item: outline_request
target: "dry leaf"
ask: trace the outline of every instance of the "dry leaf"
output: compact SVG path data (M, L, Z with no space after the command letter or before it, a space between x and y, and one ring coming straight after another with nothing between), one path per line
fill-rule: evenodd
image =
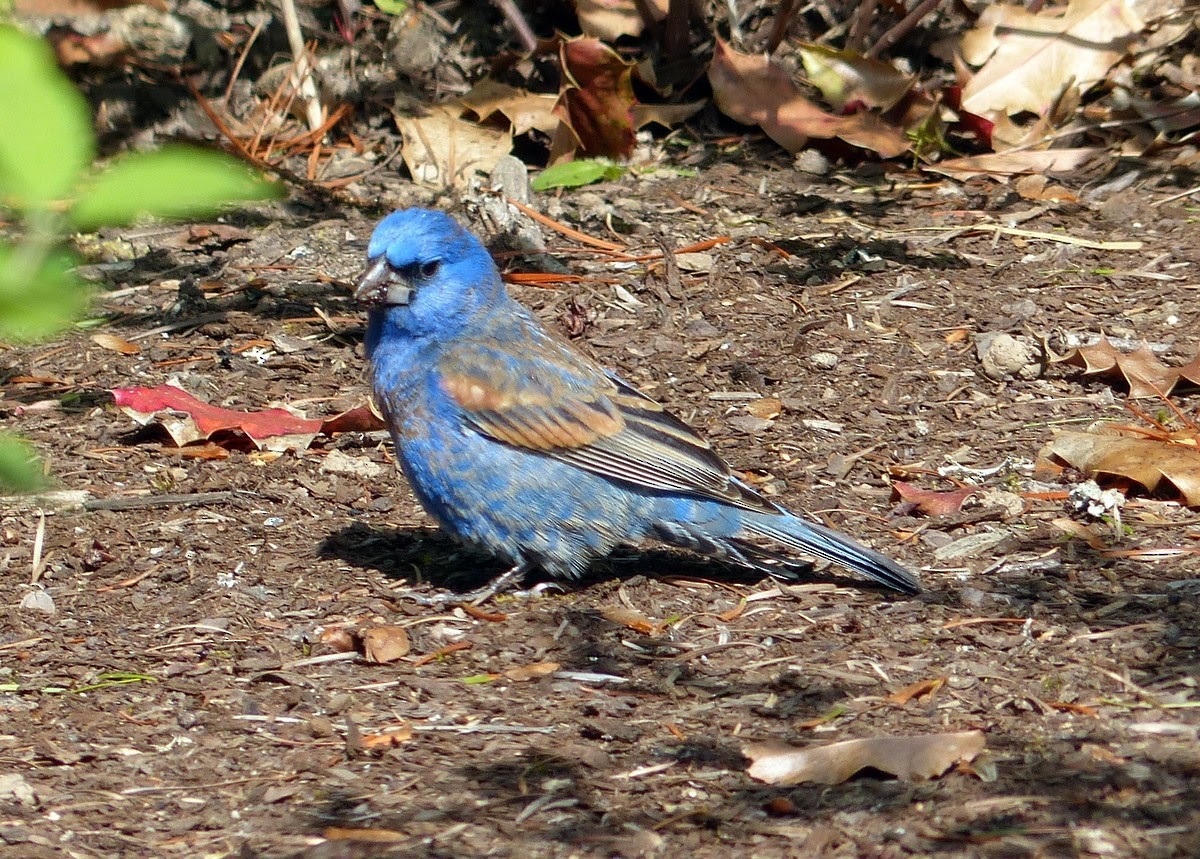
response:
M932 698L948 680L945 676L916 682L900 689L888 696L887 700L900 706L904 706L911 700L915 698L921 699Z
M817 44L806 43L799 46L799 52L809 81L820 90L825 100L836 110L841 110L848 105L863 104L886 112L896 105L911 89L916 80L915 76L904 75L889 64L852 51L840 50Z
M378 828L366 829L339 827L329 827L321 832L322 837L329 841L348 841L383 844L402 843L412 840L412 836L402 831Z
M477 174L489 175L501 157L509 153L512 143L512 133L475 124L461 118L462 106L433 106L424 116L396 115L395 122L403 137L402 156L415 182L438 188L466 186Z
M1182 440L1191 443L1174 443L1170 440L1135 437L1111 433L1064 432L1058 433L1040 455L1045 459L1057 458L1103 485L1117 479L1132 481L1152 494L1164 480L1177 490L1188 506L1200 506L1200 454L1193 436Z
M979 730L958 733L858 739L821 746L798 748L776 741L752 744L742 750L752 763L748 770L750 777L771 784L795 784L806 782L837 784L845 781L864 768L873 768L907 781L937 777L957 763L972 761L985 747L985 737Z
M1127 0L1070 0L1065 11L1052 7L1033 14L1018 5L990 4L985 8L974 29L962 37L962 55L973 66L983 66L964 87L961 105L966 111L990 118L1013 115L1028 111L1041 118L1049 112L1069 84L1083 91L1104 78L1110 68L1125 54L1145 25Z
M1148 346L1144 344L1134 352L1126 353L1117 350L1105 336L1101 336L1098 342L1075 349L1059 360L1064 363L1083 367L1086 375L1097 375L1108 380L1123 380L1128 385L1130 398L1158 398L1169 394L1182 378L1195 385L1200 385L1200 352L1185 366L1176 368L1162 363Z
M137 354L141 351L141 347L118 336L106 333L99 333L92 335L91 340L95 343L103 348L118 352L125 355L130 355Z
M717 107L729 117L744 124L759 126L773 140L793 155L804 149L810 138L838 138L853 145L873 151L885 158L895 157L910 150L910 143L902 130L889 125L875 113L863 112L841 117L829 114L807 100L793 82L789 72L763 55L741 54L719 40L708 73Z
M1105 539L1087 524L1065 517L1055 517L1050 524L1067 534L1082 540L1091 548L1095 550L1102 550L1105 545Z
M782 409L782 404L780 399L776 397L763 397L750 403L746 406L746 410L752 415L758 418L766 420L772 420L780 416Z
M367 661L381 664L393 662L406 656L411 649L408 635L403 627L390 625L362 628L358 633L362 644L363 654Z
M1078 169L1093 159L1106 155L1106 149L1088 147L1079 148L990 153L947 160L932 164L922 165L924 170L964 180L980 176L1004 177L1025 173L1069 173Z
M508 668L502 674L511 681L520 682L541 678L555 673L561 668L560 664L555 662L544 662Z
M601 609L601 615L611 622L619 624L640 633L652 636L661 635L665 628L665 624L653 621L640 612L619 606L609 606Z
M533 129L552 135L560 121L554 109L558 99L557 95L533 93L499 82L491 78L484 78L459 100L464 106L474 113L481 123L498 113L508 120L513 136L519 136Z
M306 449L317 435L353 431L364 432L383 428L383 422L370 410L362 406L326 420L302 418L283 408L247 412L213 406L172 385L161 385L153 388L140 387L118 388L111 391L115 402L122 411L143 426L154 423L162 427L176 445L180 447L215 437L226 445L238 446L235 441L248 439L259 452ZM222 458L197 452L196 458Z
M1053 201L1078 202L1078 197L1061 185L1053 184L1043 175L1030 174L1022 176L1014 185L1016 192L1024 199L1035 201Z
M359 741L364 749L385 749L395 747L410 740L413 736L414 732L411 724L406 723L400 727L387 730L362 734Z
M354 637L348 630L342 627L333 627L322 630L318 641L333 652L345 653L357 650Z
M980 488L968 486L942 492L925 489L903 481L893 481L892 486L897 496L916 510L930 516L940 516L958 513L967 498L977 492Z
M560 46L560 61L563 74L563 86L557 111L574 141L574 147L564 146L567 137L559 135L552 147L551 161L556 162L571 154L593 157L598 156L619 159L629 158L636 142L633 112L636 101L632 84L633 64L627 62L608 46L596 39L585 37L563 41ZM575 149L578 153L568 153L569 148Z
M636 0L575 0L576 12L581 29L585 35L608 41L614 41L622 36L638 36L644 31L644 21L638 10ZM656 21L662 21L667 15L669 0L649 0L648 5Z

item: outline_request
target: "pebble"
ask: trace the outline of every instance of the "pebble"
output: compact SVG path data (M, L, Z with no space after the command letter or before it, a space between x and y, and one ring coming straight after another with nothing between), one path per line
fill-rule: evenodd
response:
M814 368L827 371L836 368L840 360L839 356L835 353L824 351L814 353L808 357L808 361Z

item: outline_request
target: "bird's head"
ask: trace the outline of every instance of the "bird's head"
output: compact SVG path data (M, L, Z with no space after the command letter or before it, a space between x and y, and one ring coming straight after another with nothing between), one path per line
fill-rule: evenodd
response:
M355 297L371 310L372 327L409 336L452 334L461 329L505 291L490 255L477 239L446 214L438 211L412 208L395 211L380 222L373 233L368 246L369 266L358 281Z

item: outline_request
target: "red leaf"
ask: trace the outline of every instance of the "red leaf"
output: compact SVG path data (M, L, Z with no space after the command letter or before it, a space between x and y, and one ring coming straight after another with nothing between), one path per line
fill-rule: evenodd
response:
M628 158L636 143L633 111L636 101L632 86L632 64L627 63L609 47L596 39L581 38L564 41L560 47L560 59L565 82L558 108L579 142L580 155Z
M258 449L283 450L307 448L316 435L350 431L369 431L382 428L384 424L369 410L362 406L326 421L303 418L281 408L248 412L223 408L209 404L173 385L161 385L153 388L142 387L116 388L111 392L118 407L143 426L157 421L179 447L198 441L207 440L217 433L234 432L246 436Z
M924 489L902 481L893 481L893 489L901 499L915 506L917 510L931 516L946 515L959 512L966 499L977 491L978 487L963 487L955 490L940 492Z

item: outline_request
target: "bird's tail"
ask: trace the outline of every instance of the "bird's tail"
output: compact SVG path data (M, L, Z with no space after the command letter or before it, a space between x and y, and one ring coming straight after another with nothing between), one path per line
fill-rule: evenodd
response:
M777 514L750 512L742 512L743 527L750 533L768 538L788 547L837 564L906 594L915 594L921 590L915 575L885 556L819 524L803 520L786 512ZM768 553L763 553L767 557L775 557ZM772 572L768 567L764 566L765 571Z

